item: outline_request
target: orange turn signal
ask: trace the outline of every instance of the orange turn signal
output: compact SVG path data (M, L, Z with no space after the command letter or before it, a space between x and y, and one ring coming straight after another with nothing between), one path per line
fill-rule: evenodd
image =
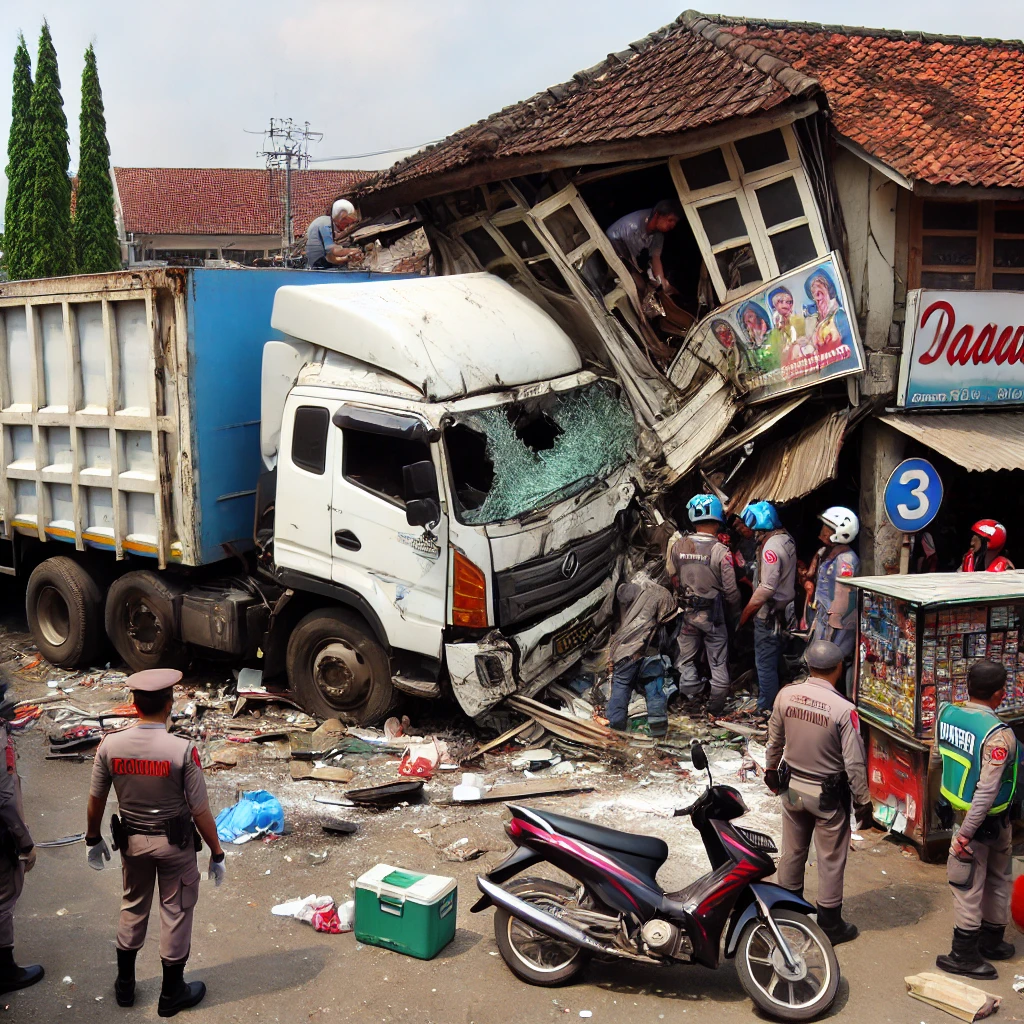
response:
M452 618L454 625L473 628L486 628L488 624L486 588L486 581L483 571L457 550L454 553L454 584Z

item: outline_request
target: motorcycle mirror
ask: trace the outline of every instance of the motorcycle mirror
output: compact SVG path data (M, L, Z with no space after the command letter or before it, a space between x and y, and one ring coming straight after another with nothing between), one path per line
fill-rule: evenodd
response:
M708 767L708 761L707 756L701 744L697 739L692 739L690 748L692 764L699 770L706 770Z

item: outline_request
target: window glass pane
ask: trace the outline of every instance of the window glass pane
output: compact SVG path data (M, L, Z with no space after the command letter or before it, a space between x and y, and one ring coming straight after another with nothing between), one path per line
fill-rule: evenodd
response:
M786 178L755 190L760 208L767 228L805 215L800 195L795 180L791 178Z
M996 273L993 276L993 288L999 290L1024 291L1024 274Z
M291 452L291 459L294 465L314 474L322 475L325 470L328 431L329 427L329 411L322 407L300 407L296 410L293 429Z
M734 143L735 148L745 172L750 173L788 160L789 156L783 132L777 129L763 134L739 140Z
M967 230L977 230L978 216L977 204L971 203L925 201L923 205L922 225L924 229Z
M544 220L545 225L566 254L571 252L588 239L588 234L585 227L571 207L565 206L556 211Z
M488 263L505 255L500 247L488 234L483 228L475 228L463 233L462 237L477 257L482 265L486 267Z
M999 233L1011 233L1024 234L1024 203L1019 207L1001 209L997 207L994 213L994 232Z
M512 249L521 257L526 258L546 254L543 246L531 229L524 222L516 222L499 228L499 230L509 242Z
M698 213L710 243L713 246L732 238L744 238L748 234L738 202L734 197L698 208Z
M726 286L729 291L744 285L758 283L762 278L752 248L748 243L722 251L716 254L717 264Z
M429 445L422 441L415 441L346 428L343 432L343 474L346 480L404 507L405 502L403 469L407 465L431 459Z
M921 287L928 288L954 290L975 290L975 275L971 273L947 273L926 271L921 273Z
M780 273L784 273L813 259L817 255L811 231L807 225L799 225L771 236L771 241L779 267Z
M998 239L994 239L994 266L1002 268L1024 267L1024 239Z
M973 236L936 236L924 236L922 240L922 264L928 266L975 266L977 239Z
M716 149L711 151L691 157L681 159L680 163L688 188L693 191L730 181L730 175L721 149Z

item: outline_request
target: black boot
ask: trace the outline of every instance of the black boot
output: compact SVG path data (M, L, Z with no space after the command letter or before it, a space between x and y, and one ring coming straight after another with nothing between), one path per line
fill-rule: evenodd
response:
M980 954L984 959L1000 961L1012 958L1016 952L1015 945L1004 940L1005 925L996 925L983 921L981 927L978 948Z
M117 956L118 972L115 984L115 993L117 1004L122 1007L130 1007L134 1005L135 997L135 967L138 950L124 950L117 948Z
M0 947L0 995L28 987L40 981L44 975L44 968L40 965L18 966L14 960L13 947Z
M817 923L833 946L853 940L858 936L859 930L855 925L842 919L842 903L836 907L828 908L817 905Z
M172 1017L180 1011L197 1005L204 997L206 993L205 983L199 982L186 983L183 979L186 960L175 963L163 963L163 983L158 1005L158 1016L163 1017Z
M979 949L980 929L966 930L954 927L951 954L937 956L936 966L946 972L978 979L994 979L998 977L996 969L981 956Z

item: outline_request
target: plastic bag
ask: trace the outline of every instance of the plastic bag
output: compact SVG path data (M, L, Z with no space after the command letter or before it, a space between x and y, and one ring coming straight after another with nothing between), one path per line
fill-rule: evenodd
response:
M218 837L225 842L235 842L241 837L270 832L282 835L284 828L284 815L281 803L270 793L262 790L243 793L241 798L233 807L225 808L217 815L216 822Z

